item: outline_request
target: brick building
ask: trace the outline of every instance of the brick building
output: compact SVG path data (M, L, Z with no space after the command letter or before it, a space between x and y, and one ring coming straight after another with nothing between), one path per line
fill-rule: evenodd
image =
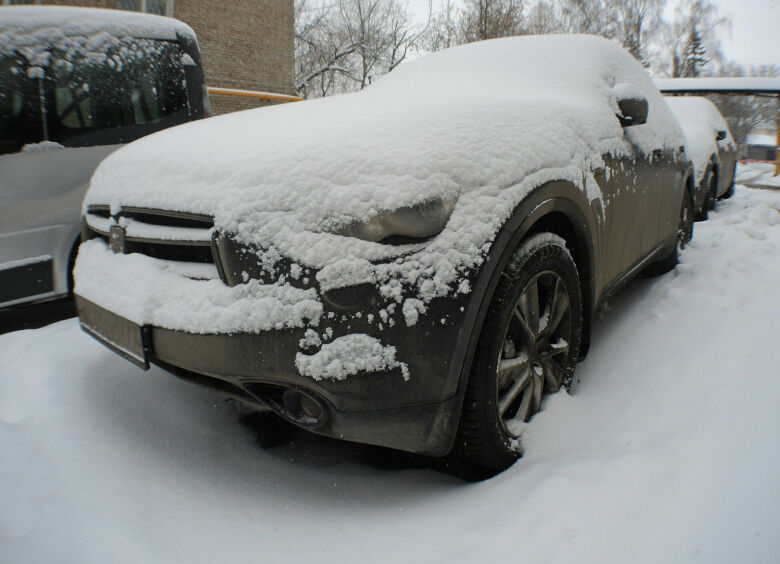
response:
M123 9L174 17L190 25L197 34L208 86L269 92L291 95L295 94L293 82L294 56L294 9L292 0L243 0L237 1L197 0L0 0L1 5L30 4L59 5ZM236 96L213 95L212 108L216 114L263 105L261 100Z

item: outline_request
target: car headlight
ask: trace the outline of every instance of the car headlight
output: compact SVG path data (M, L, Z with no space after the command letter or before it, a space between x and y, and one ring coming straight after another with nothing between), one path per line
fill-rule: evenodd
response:
M439 197L434 199L380 213L363 222L352 223L339 232L339 234L368 241L395 244L413 243L417 240L429 238L441 232L444 228L455 206L455 199L450 197Z

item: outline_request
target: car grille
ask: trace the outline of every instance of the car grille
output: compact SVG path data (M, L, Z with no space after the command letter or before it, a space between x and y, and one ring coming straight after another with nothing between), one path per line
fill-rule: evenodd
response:
M143 254L157 259L187 263L215 263L211 241L214 225L213 217L207 215L132 207L124 207L116 214L111 215L109 205L90 205L85 216L86 238L100 237L117 252ZM121 231L121 236L114 232Z

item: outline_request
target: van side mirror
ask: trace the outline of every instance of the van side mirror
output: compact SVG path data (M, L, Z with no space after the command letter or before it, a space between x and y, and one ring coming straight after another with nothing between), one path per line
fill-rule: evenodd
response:
M646 124L648 113L648 101L643 97L639 97L633 96L617 100L618 107L620 112L617 116L622 127L627 127L637 125Z
M718 130L716 136L716 141L720 141L725 139L727 136L727 132L724 130Z

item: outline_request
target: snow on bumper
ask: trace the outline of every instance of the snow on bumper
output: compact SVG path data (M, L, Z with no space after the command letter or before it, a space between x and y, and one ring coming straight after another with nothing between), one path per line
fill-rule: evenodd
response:
M328 436L440 456L450 449L457 407L457 378L449 368L457 330L455 324L442 325L440 319L408 328L399 324L375 337L364 333L370 330L359 317L336 319L316 297L316 291L264 286L255 280L232 288L217 279L193 280L163 262L141 255L113 254L101 240L91 240L82 245L76 268L76 301L85 330L118 353L142 365L153 363L201 385L210 386L240 399L265 405L287 419L286 405L277 401L289 392L307 394L323 406L324 417L315 431ZM91 326L88 321L102 316L124 325L124 334L136 332L137 346L123 347L124 339L113 340L101 331L101 325ZM311 324L325 325L332 338L323 344Z
M148 325L199 334L215 333L257 332L266 330L317 326L324 309L314 289L299 289L289 286L265 285L255 280L231 288L216 277L216 269L212 279L193 279L170 267L172 263L137 254L114 254L103 241L92 239L81 246L75 271L76 294L140 325ZM202 272L193 272L195 276L207 278Z

